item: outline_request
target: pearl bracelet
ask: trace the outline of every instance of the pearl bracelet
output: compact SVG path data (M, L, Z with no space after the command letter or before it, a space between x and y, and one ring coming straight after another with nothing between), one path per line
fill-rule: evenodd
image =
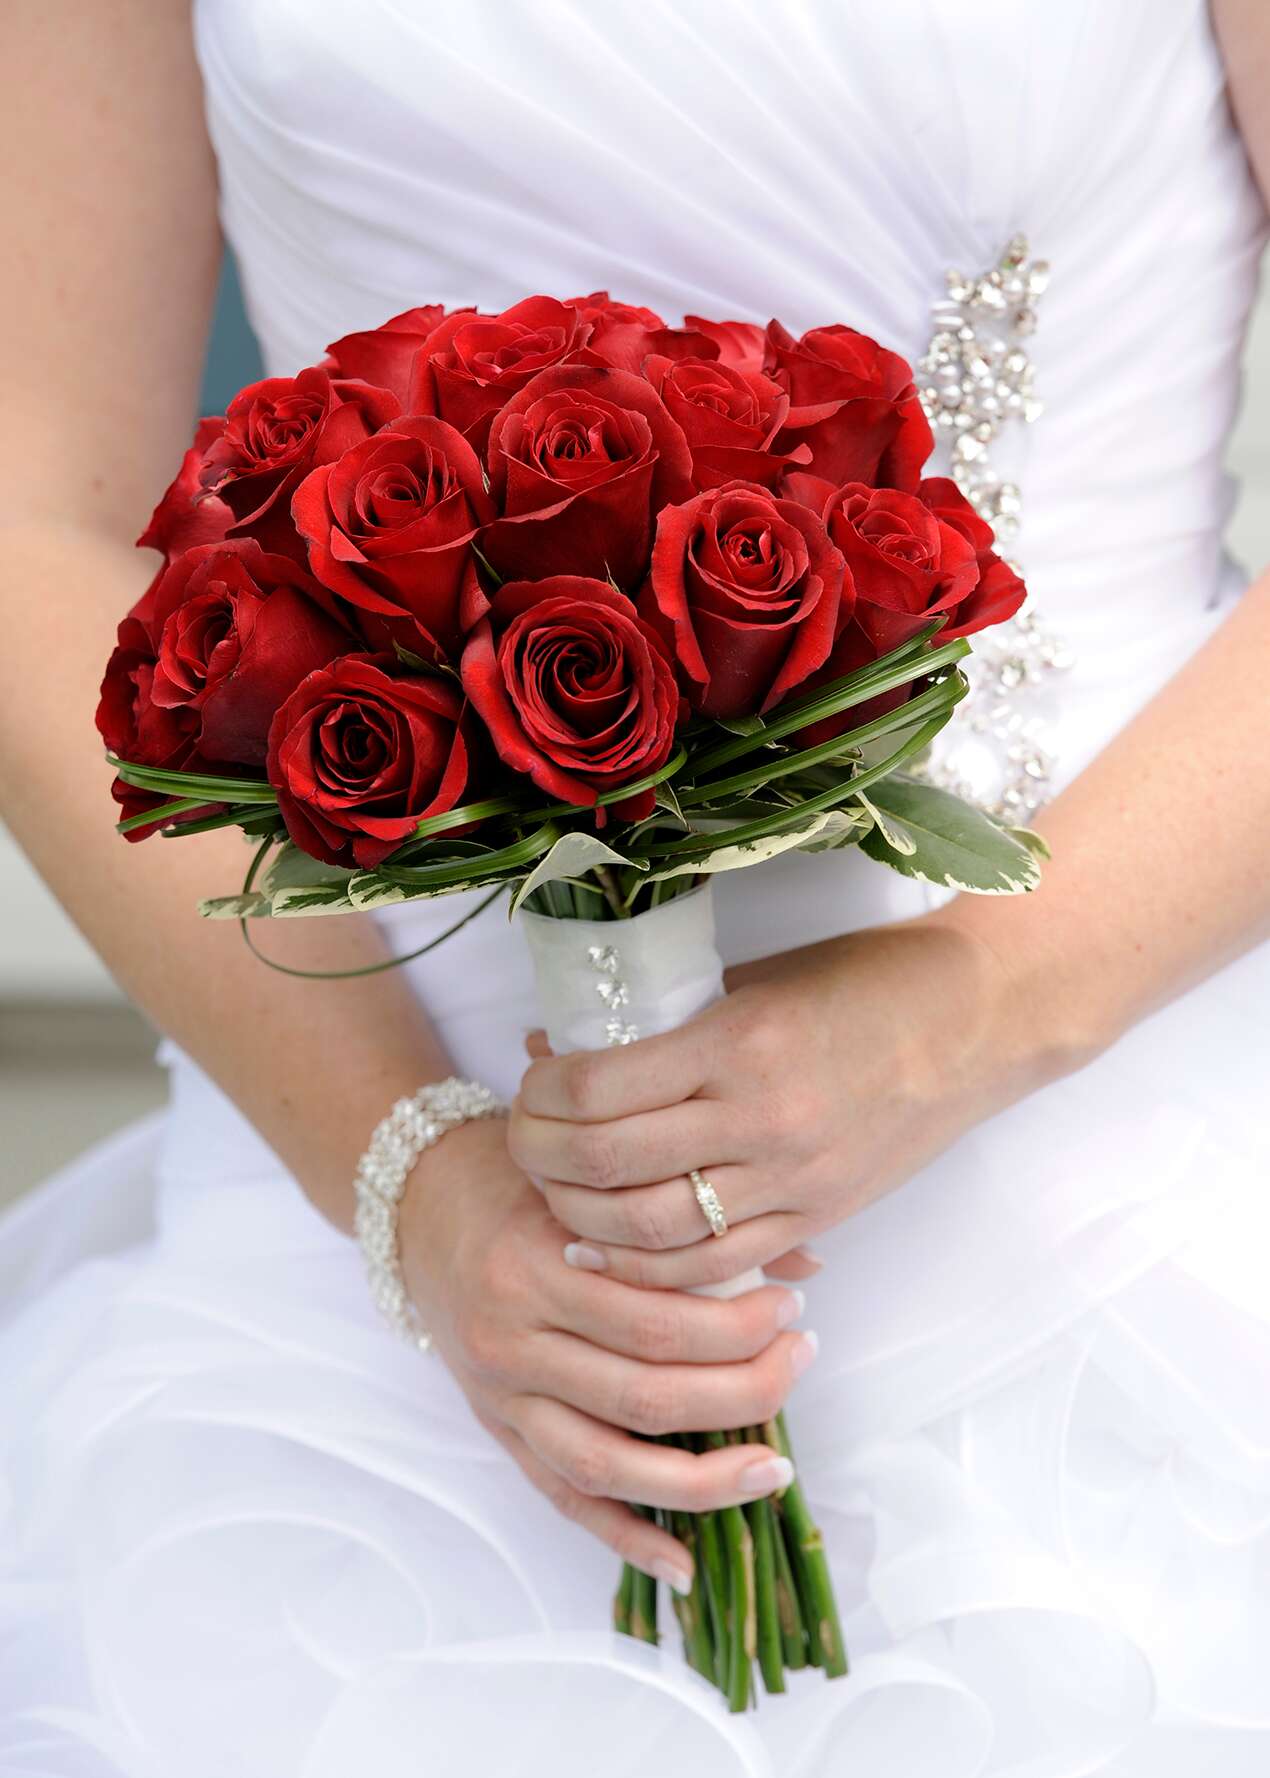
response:
M370 1292L379 1310L398 1333L426 1352L433 1343L407 1290L400 1259L398 1239L398 1212L408 1176L421 1154L449 1131L469 1121L501 1114L507 1109L491 1090L475 1082L451 1077L422 1087L411 1097L399 1099L375 1130L354 1178L356 1205L354 1228L365 1262Z

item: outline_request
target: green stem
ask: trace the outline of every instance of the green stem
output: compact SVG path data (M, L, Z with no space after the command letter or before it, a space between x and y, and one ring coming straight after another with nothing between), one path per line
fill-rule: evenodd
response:
M666 1514L666 1528L681 1541L693 1557L693 1583L689 1594L681 1595L672 1591L673 1606L683 1634L685 1654L691 1666L712 1683L715 1677L714 1645L711 1634L708 1602L704 1585L696 1522L690 1514L678 1513Z
M740 1506L729 1506L719 1510L716 1516L720 1522L728 1569L728 1639L725 1690L732 1713L744 1712L750 1702L752 1687L752 1668L757 1646L757 1626L754 1547L748 1523ZM723 1448L727 1442L724 1433L712 1432L705 1436L709 1448Z
M848 1663L823 1541L796 1477L778 1498L780 1511L788 1536L791 1561L799 1587L812 1660L831 1678L847 1674ZM792 1453L783 1412L765 1428L769 1439L792 1462Z
M773 1507L775 1535L774 1552L776 1572L776 1596L784 1663L787 1671L803 1670L808 1664L808 1641L803 1623L797 1588L786 1543L784 1528L778 1508Z
M641 1570L635 1569L633 1583L629 1632L635 1639L654 1644L659 1642L657 1618L657 1582Z
M718 1513L710 1512L699 1516L699 1540L702 1558L703 1588L706 1596L714 1656L714 1680L721 1690L727 1691L727 1678L730 1666L730 1635L728 1625L730 1594L727 1565Z
M631 1609L633 1596L635 1571L630 1564L624 1564L619 1585L613 1604L613 1621L615 1629L624 1634L631 1634Z
M753 1541L757 1627L757 1650L759 1666L768 1693L780 1693L785 1691L782 1628L776 1596L777 1589L775 1547L777 1532L774 1509L765 1497L750 1504L745 1509Z

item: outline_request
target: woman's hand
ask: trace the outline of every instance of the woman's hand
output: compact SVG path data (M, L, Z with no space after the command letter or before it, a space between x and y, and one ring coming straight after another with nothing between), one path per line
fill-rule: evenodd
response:
M814 1341L787 1329L803 1307L798 1292L773 1284L725 1302L676 1292L648 1292L568 1266L562 1257L567 1232L555 1221L542 1196L507 1157L505 1123L493 1119L462 1125L425 1153L408 1184L399 1219L405 1280L437 1345L480 1419L559 1510L591 1531L624 1559L682 1591L689 1583L693 1565L685 1546L624 1504L629 1501L695 1512L766 1496L788 1482L788 1466L765 1445L740 1445L699 1455L649 1441L658 1434L754 1426L773 1416L815 1353Z
M720 1281L777 1260L897 1185L969 1126L1036 1083L1028 1045L1013 1028L1015 1000L996 955L938 913L902 926L864 932L778 956L735 972L728 997L672 1033L614 1049L552 1057L539 1036L511 1116L509 1153L541 1185L554 1217L578 1238L566 1251L569 1264L636 1285L683 1288ZM712 1237L686 1174L695 1166L715 1186L730 1226L725 1236Z

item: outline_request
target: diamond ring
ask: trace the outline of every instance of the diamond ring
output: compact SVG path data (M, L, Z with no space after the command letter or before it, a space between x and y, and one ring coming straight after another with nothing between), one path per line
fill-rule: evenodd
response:
M713 1236L721 1237L727 1233L729 1225L715 1188L698 1169L694 1168L689 1171L689 1179L698 1203L708 1223Z

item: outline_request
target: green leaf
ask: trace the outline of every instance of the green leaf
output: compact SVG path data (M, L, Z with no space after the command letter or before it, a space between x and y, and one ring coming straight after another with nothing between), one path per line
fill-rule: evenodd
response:
M882 819L859 843L867 854L904 875L977 894L1014 894L1032 891L1041 880L1038 862L1033 850L978 809L952 793L908 777L890 776L875 785L871 798ZM892 846L887 835L902 836L908 850Z
M279 849L268 866L262 885L264 892L271 895L286 889L323 887L341 894L349 879L356 874L353 870L328 864L313 857L288 840Z
M392 645L397 658L405 665L418 672L423 673L431 670L430 665L423 657L408 649L398 641L394 639Z
M202 917L210 919L239 919L266 916L270 911L270 897L258 893L247 893L204 899L198 903L198 912Z
M714 718L717 726L734 735L747 737L763 733L766 726L763 719L757 715L724 718Z
M882 811L867 796L860 794L859 801L889 849L909 858L916 853L916 842L911 835L902 828L890 822Z
M658 882L688 874L714 874L747 867L764 861L787 851L809 847L835 820L836 810L811 814L804 824L732 845L722 845L699 858L687 860L652 870L647 881Z
M544 884L575 879L600 866L627 867L642 870L648 868L645 864L634 861L613 849L595 835L579 830L562 835L518 886L509 911L514 915L528 896Z
M281 889L270 897L270 912L274 918L297 917L350 912L354 907L347 894L345 883L335 884L317 884L310 888L298 887Z
M1051 850L1043 836L1028 828L1010 826L1006 826L1005 831L1027 848L1038 860L1047 861L1052 857Z

